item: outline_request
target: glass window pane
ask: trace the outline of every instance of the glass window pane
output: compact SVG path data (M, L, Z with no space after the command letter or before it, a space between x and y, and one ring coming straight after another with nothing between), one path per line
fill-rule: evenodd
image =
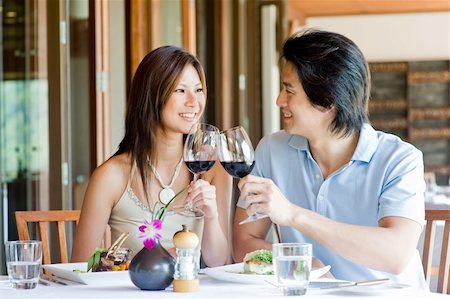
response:
M181 5L181 0L166 0L161 2L161 27L161 41L162 45L173 45L181 47L182 45L182 28Z

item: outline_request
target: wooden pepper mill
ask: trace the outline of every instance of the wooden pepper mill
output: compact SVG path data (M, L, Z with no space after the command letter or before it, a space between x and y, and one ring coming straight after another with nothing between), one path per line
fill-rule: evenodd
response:
M199 238L195 233L188 230L186 225L182 225L182 229L174 234L173 239L174 246L176 247L176 261L173 285L173 292L196 292L199 288L199 281L197 277L199 269L197 269L197 264L195 261L195 249L199 243Z

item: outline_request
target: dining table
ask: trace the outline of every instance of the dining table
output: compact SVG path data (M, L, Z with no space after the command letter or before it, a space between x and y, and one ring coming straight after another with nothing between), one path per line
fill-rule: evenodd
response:
M81 299L116 299L131 298L135 299L144 298L157 298L161 299L180 298L194 298L198 299L203 298L249 298L286 298L275 286L268 284L252 284L236 283L217 280L203 274L199 275L200 285L198 292L174 292L171 286L162 291L143 291L134 286L129 279L124 279L121 283L116 282L112 283L104 282L103 284L87 285L69 282L65 285L46 281L45 284L38 284L36 288L28 290L20 290L12 289L8 282L6 276L0 276L0 298L15 299L37 298L48 299ZM337 288L333 289L308 289L305 295L300 298L450 298L449 295L420 291L413 288L409 288L392 292L371 292L367 294L355 292L348 288Z

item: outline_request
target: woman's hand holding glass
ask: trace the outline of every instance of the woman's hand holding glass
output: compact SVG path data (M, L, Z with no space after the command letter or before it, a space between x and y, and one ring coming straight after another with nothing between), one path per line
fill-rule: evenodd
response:
M216 199L216 187L208 182L202 179L198 179L192 182L188 190L188 201L193 205L191 206L201 210L204 214L204 218L218 218L218 209Z
M187 167L194 175L193 181L188 191L189 200L185 203L185 212L193 212L198 213L193 201L198 201L201 196L201 192L202 188L194 194L192 194L192 190L197 190L197 185L203 186L203 190L208 198L211 192L214 192L214 200L215 198L215 188L205 181L197 183L197 179L199 175L208 171L213 167L217 158L216 150L217 144L217 137L219 133L218 128L209 124L200 123L193 126L186 138L184 146L183 157L185 163ZM202 183L207 183L208 186Z

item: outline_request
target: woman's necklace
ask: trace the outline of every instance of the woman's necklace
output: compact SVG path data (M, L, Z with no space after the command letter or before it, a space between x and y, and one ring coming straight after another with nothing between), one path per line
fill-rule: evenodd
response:
M183 158L181 158L175 169L175 171L171 181L169 185L165 185L160 175L157 171L156 169L151 163L148 157L147 158L147 163L151 169L155 177L163 189L160 191L159 196L159 200L162 204L166 205L175 195L175 193L172 187L175 181L179 175L179 173L183 160Z

